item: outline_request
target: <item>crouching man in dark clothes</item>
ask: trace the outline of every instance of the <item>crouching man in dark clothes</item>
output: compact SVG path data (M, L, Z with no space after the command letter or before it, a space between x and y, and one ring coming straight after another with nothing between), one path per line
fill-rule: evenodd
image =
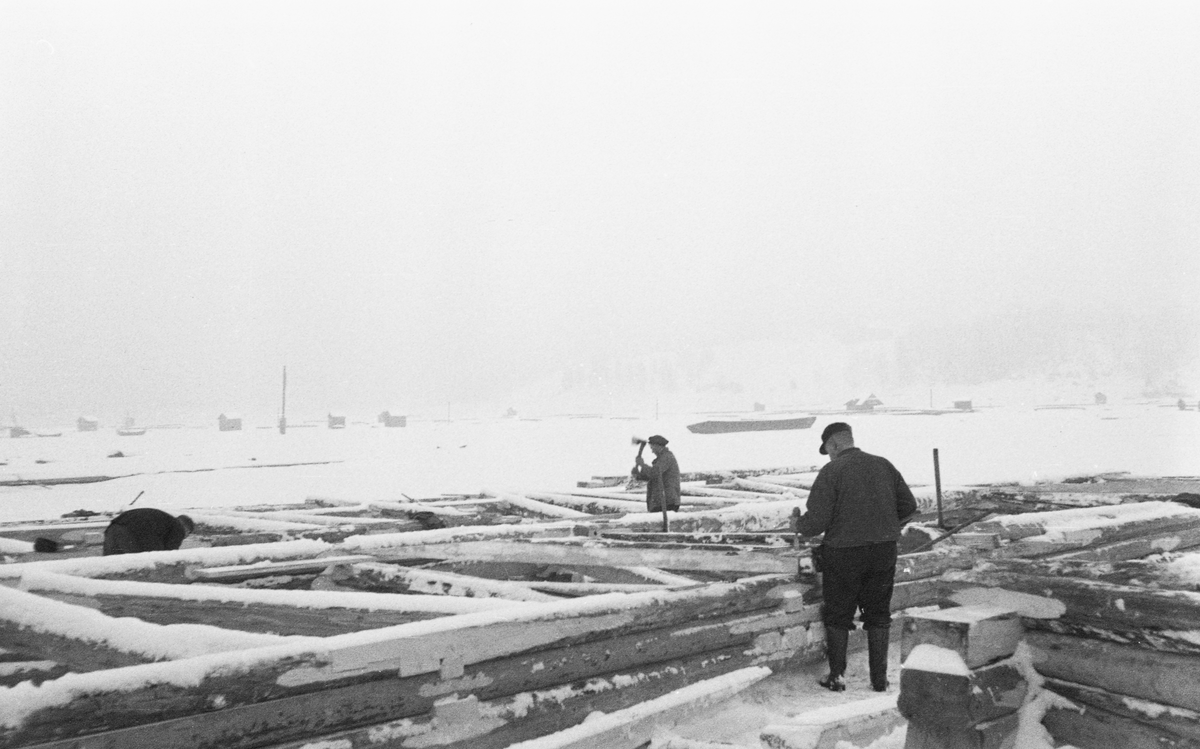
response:
M194 522L186 515L174 516L155 508L140 508L125 511L113 519L105 531L103 555L109 555L178 549L183 541L194 529Z
M660 435L654 435L646 440L655 456L653 462L648 467L639 454L632 475L636 478L648 481L646 498L648 512L661 512L665 502L666 510L677 511L680 505L681 489L680 469L674 454L667 448L668 440Z
M805 536L825 534L819 550L823 575L823 610L829 674L818 682L831 691L844 691L848 638L856 611L861 608L863 626L867 633L870 677L873 690L883 692L888 688L887 665L891 602L897 556L897 544L903 524L916 512L916 500L898 470L887 459L866 453L854 446L851 426L837 421L824 428L820 453L829 455L831 461L822 468L814 482L808 498L806 511L798 522L798 531Z

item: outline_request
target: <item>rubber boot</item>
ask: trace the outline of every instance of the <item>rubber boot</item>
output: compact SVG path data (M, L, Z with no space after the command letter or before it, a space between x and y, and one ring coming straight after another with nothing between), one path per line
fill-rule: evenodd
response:
M889 628L884 628L867 629L868 645L868 658L871 684L874 691L881 692L886 691L889 685L887 677L889 637Z
M818 682L822 686L832 691L838 692L845 691L846 687L844 676L845 671L849 632L845 629L835 628L826 628L826 640L827 658L829 666L829 674Z

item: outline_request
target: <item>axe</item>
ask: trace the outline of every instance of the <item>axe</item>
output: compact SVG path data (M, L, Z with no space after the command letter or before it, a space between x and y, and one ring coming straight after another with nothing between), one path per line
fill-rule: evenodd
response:
M647 440L636 436L631 437L631 444L639 446L638 447L637 457L641 457L645 448L647 444Z

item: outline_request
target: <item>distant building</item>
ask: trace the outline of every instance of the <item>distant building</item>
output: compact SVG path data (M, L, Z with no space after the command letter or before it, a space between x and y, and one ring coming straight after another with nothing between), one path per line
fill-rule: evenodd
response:
M404 415L394 415L386 410L379 415L378 420L381 423L386 427L406 427L406 423L407 417Z
M1106 405L1107 401L1107 397L1103 392L1098 392L1094 394L1095 405Z
M346 426L346 419L345 415L329 413L327 416L327 424L329 429L344 429Z
M27 436L31 434L30 431L20 426L12 426L10 429L10 438L17 438Z
M873 411L876 406L883 405L882 401L877 398L873 393L864 400L854 399L846 402L845 406L848 411Z
M238 415L221 413L218 418L219 431L242 431L242 418Z
M969 411L973 410L973 404L971 400L957 400L953 402L954 408L961 411Z
M753 412L764 412L766 409L766 405L756 401L753 405Z
M97 431L98 427L98 420L94 418L85 416L80 416L77 420L77 430L80 432L90 432Z

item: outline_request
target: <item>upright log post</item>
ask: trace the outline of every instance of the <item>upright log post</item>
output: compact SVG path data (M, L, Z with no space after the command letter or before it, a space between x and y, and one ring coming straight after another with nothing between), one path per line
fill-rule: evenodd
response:
M940 475L939 453L937 448L933 448L933 459L935 479L936 504L937 510L937 523L940 528L944 526L943 506Z

